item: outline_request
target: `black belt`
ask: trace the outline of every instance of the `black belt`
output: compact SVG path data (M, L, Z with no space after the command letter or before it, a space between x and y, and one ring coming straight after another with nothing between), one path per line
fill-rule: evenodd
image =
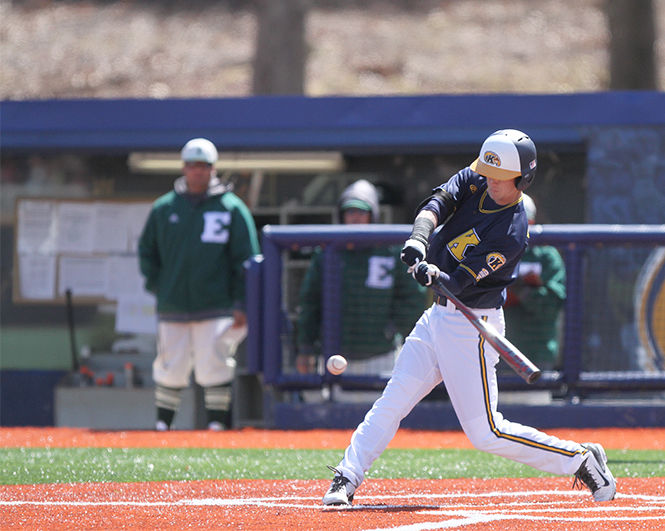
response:
M447 306L448 300L448 298L444 296L439 295L435 295L434 297L434 301L438 304L443 306Z
M435 295L434 298L434 302L438 304L443 306L447 306L448 302L450 302L454 305L447 297L439 295ZM500 306L496 307L491 309L499 309L502 307ZM456 310L460 309L455 306Z

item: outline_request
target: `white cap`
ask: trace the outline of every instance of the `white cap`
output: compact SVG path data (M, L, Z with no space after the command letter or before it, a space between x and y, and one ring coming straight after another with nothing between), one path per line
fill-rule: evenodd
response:
M204 162L210 164L214 164L218 159L218 153L213 143L204 138L195 138L188 141L182 149L181 154L181 159L185 162Z
M527 220L530 222L535 222L536 215L537 209L536 211L536 206L534 200L530 196L525 193L522 194L523 201L523 205L527 216Z

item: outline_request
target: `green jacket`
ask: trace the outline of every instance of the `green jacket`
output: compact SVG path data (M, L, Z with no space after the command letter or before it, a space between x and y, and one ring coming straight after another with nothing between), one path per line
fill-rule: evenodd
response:
M138 248L140 268L145 280L146 289L157 296L157 311L161 320L185 321L210 318L230 314L232 309L245 307L245 262L259 250L256 228L250 212L240 198L231 192L216 179L212 180L206 196L197 201L187 196L184 178L179 178L174 185L174 189L156 200L140 237Z
M549 246L535 246L527 249L520 262L518 279L508 289L508 298L504 309L506 324L506 337L528 356L537 365L544 369L556 368L559 349L559 318L566 296L566 281L565 264L556 248Z
M393 350L399 337L406 337L425 308L426 292L407 272L399 257L399 248L394 246L349 250L341 252L342 278L341 296L342 314L341 353L351 359L364 359ZM322 276L323 254L319 249L315 254L301 286L297 334L300 353L312 353L320 351L322 308Z

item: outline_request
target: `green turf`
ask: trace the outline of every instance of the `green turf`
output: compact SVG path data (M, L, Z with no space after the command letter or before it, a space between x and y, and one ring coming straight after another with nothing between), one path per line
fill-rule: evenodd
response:
M342 456L342 450L226 449L171 448L131 448L127 449L105 448L5 448L0 450L0 484L25 484L79 482L122 482L212 479L329 479L331 474L325 465L336 465ZM512 461L474 450L450 449L445 450L403 449L389 449L377 460L367 476L373 478L423 478L427 479L473 477L489 478L498 477L535 477L549 475ZM665 477L665 451L615 451L609 450L608 455L613 473L621 477Z

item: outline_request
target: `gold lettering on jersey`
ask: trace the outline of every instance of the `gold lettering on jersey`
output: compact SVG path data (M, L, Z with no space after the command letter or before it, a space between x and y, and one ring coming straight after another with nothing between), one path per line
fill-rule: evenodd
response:
M468 248L476 246L480 243L480 239L473 228L451 240L447 245L448 250L455 258L460 263L464 258Z
M486 261L488 265L492 271L496 271L506 263L506 257L500 253L496 252L493 252L486 255Z

